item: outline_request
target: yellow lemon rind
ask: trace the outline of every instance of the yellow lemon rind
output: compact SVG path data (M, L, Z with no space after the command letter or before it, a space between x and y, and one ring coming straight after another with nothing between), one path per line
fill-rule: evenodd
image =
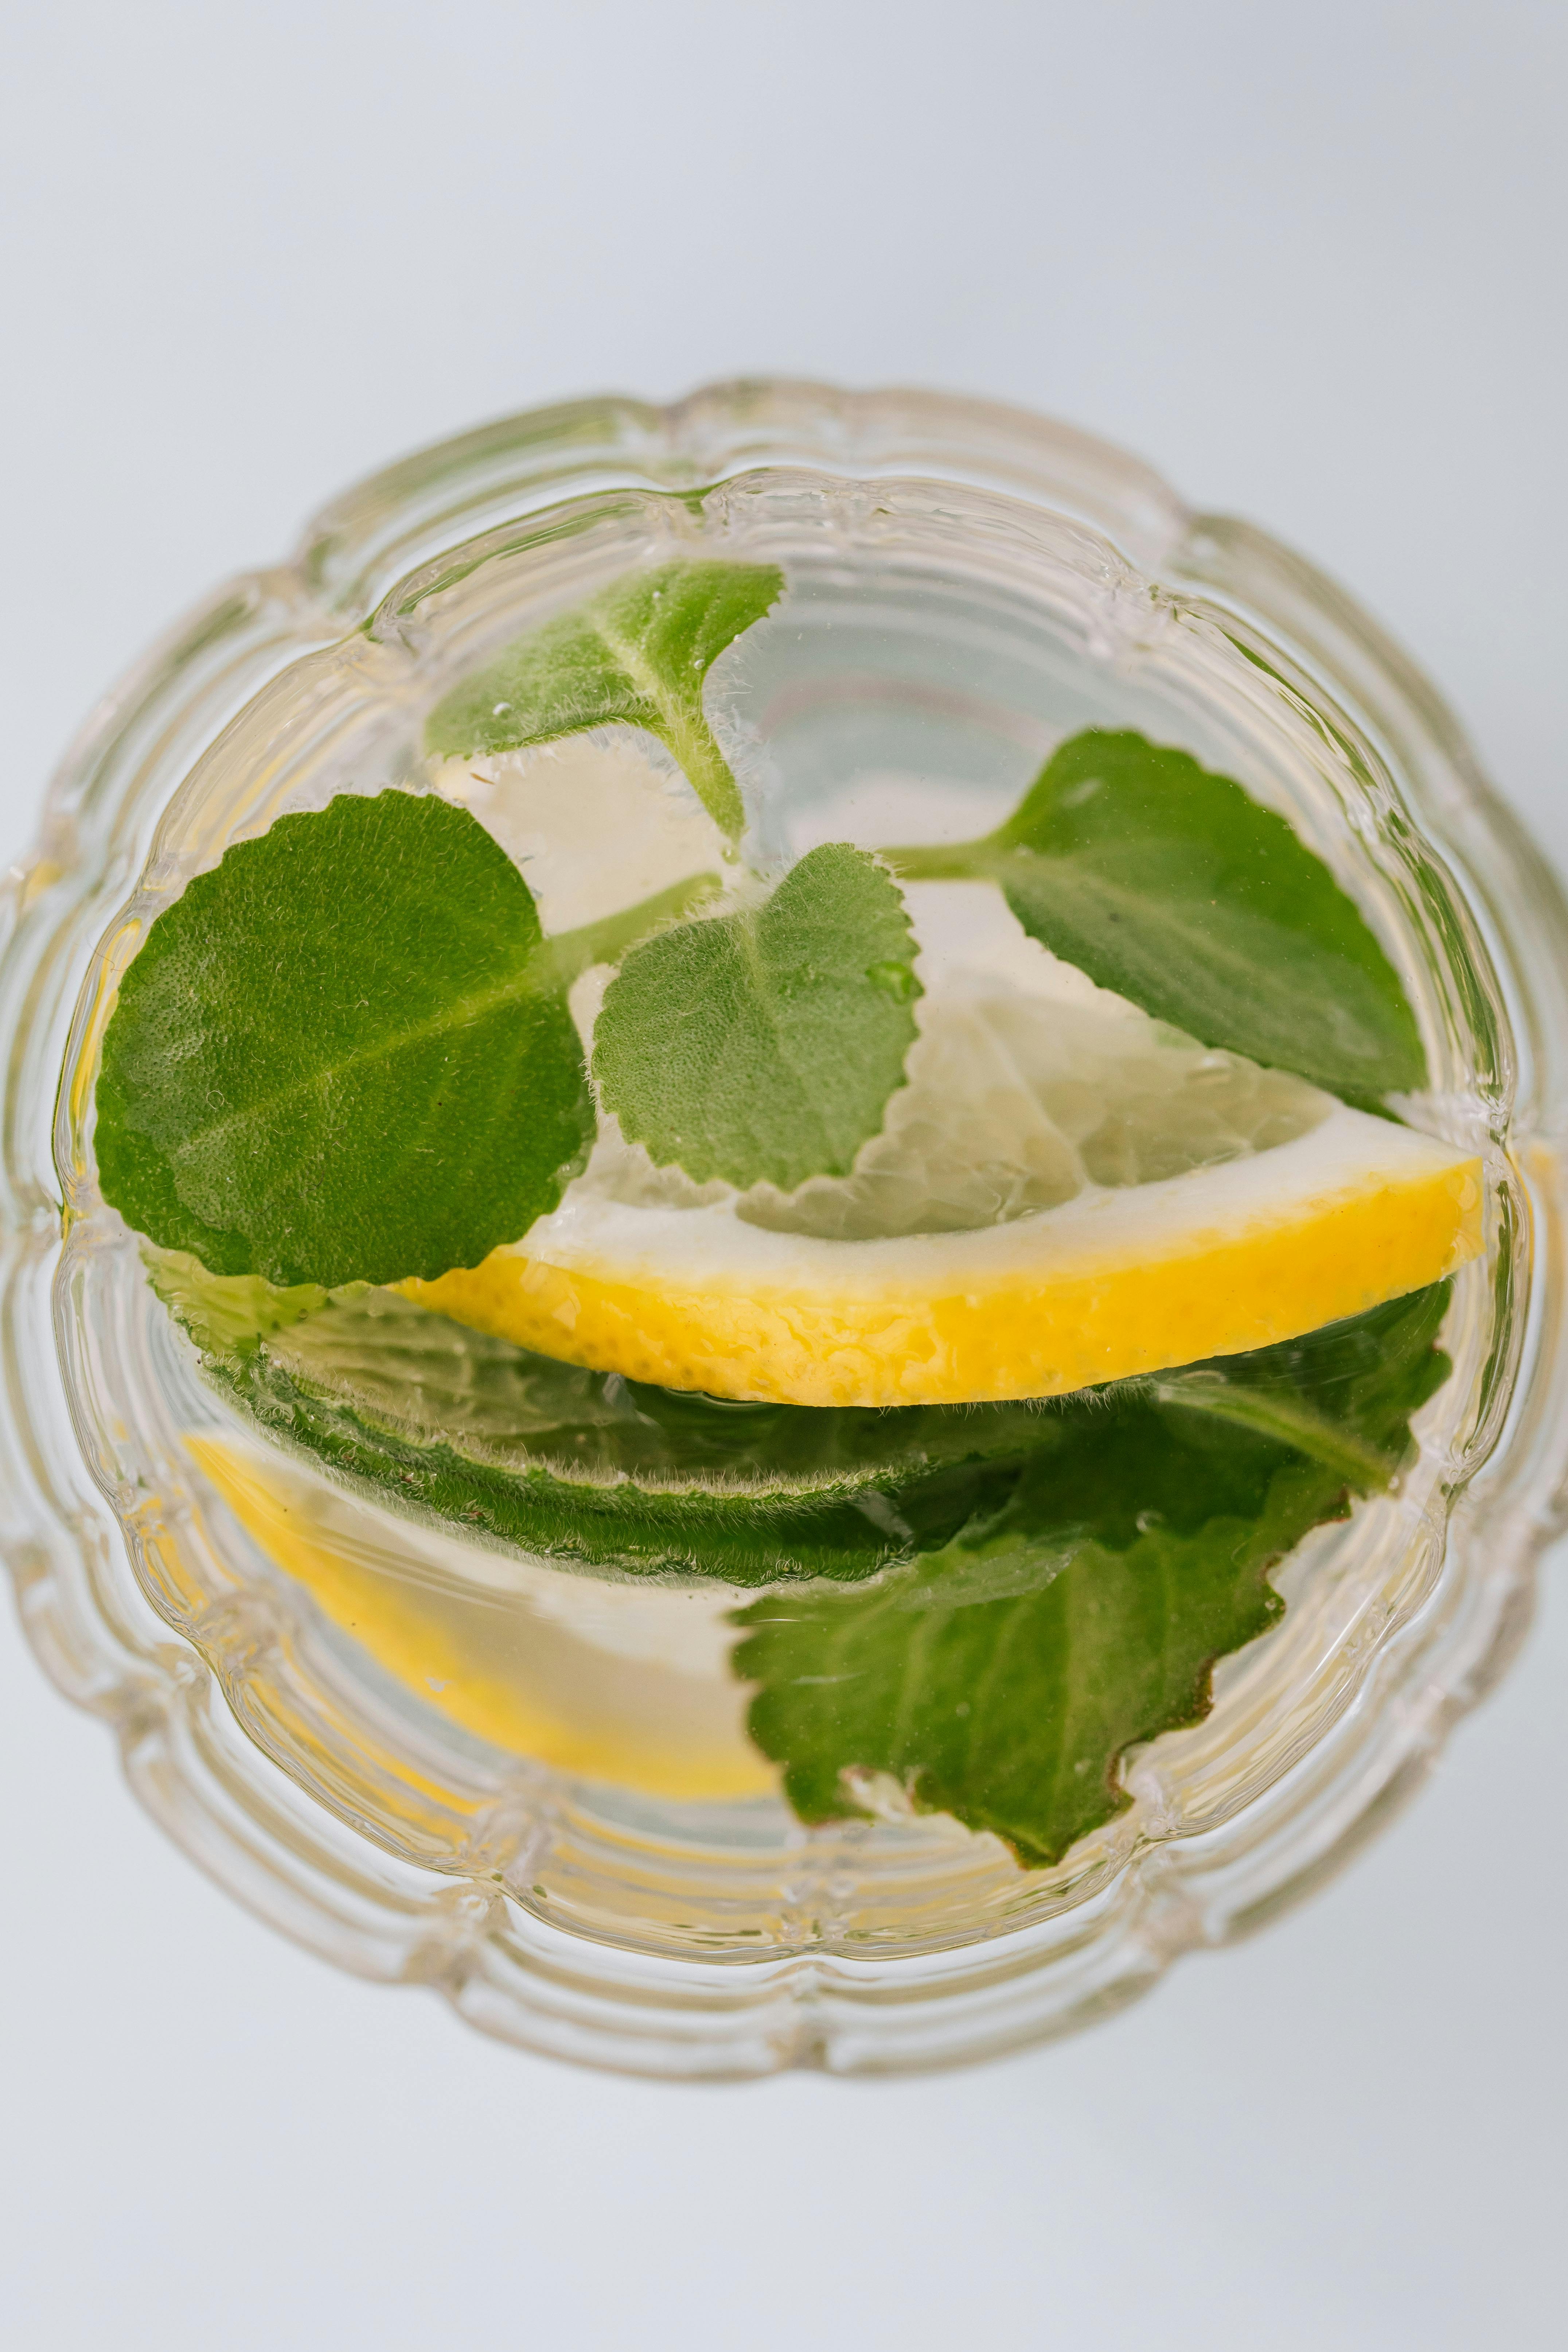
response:
M637 1727L623 1729L603 1719L584 1725L541 1706L488 1667L482 1649L461 1639L419 1600L417 1590L354 1558L325 1530L310 1527L247 1449L208 1433L190 1433L184 1442L202 1471L265 1554L309 1591L324 1614L358 1643L384 1671L458 1727L509 1753L529 1757L567 1772L675 1800L731 1800L770 1793L776 1788L777 1769L742 1740L701 1747L689 1739L663 1742Z
M973 1402L1051 1395L1288 1339L1437 1281L1482 1251L1484 1193L1479 1159L1342 1106L1309 1135L1247 1160L1113 1193L980 1232L845 1244L751 1227L725 1210L637 1210L609 1202L573 1203L476 1267L402 1286L433 1309L546 1355L647 1382L735 1398L826 1407Z

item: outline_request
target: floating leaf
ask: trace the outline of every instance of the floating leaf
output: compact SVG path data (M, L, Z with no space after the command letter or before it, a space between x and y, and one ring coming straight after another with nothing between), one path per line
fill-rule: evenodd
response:
M740 792L703 714L702 691L707 673L719 654L771 609L784 583L776 567L683 561L621 577L588 602L521 639L442 699L426 724L426 747L434 755L473 757L548 741L602 725L623 722L647 730L663 740L724 833L738 840L745 823Z
M899 888L875 857L847 845L830 843L807 853L761 906L668 929L632 950L606 993L595 1030L594 1076L628 1139L643 1143L658 1164L677 1163L698 1182L720 1177L742 1189L764 1180L788 1191L813 1175L845 1175L861 1144L877 1133L915 1036L915 944Z
M889 851L889 861L905 875L976 875L996 879L1025 929L1097 982L1209 1045L1297 1073L1349 1100L1365 1102L1426 1084L1426 1062L1416 1025L1398 977L1359 909L1283 817L1259 805L1237 783L1205 770L1185 752L1152 744L1139 733L1088 730L1056 751L1015 814L994 835L952 849Z
M278 1285L380 1282L472 1265L553 1208L593 1139L594 1113L578 1038L526 882L472 815L438 798L388 792L280 818L263 837L236 845L157 918L125 974L105 1037L97 1092L97 1156L103 1195L160 1248L189 1252L214 1274L258 1275Z

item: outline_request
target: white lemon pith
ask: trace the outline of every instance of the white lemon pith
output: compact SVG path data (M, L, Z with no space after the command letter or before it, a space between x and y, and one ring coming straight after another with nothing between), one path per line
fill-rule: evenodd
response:
M907 887L924 988L906 1083L846 1179L815 1179L794 1194L692 1185L677 1171L657 1169L607 1121L589 1167L553 1214L478 1266L405 1286L431 1307L542 1353L643 1381L722 1395L816 1406L942 1403L1048 1395L1285 1339L1439 1279L1481 1251L1483 1189L1476 1156L1342 1105L1298 1079L1195 1045L1093 984L1026 938L990 884L933 883ZM595 1005L591 981L576 1008L586 1024Z

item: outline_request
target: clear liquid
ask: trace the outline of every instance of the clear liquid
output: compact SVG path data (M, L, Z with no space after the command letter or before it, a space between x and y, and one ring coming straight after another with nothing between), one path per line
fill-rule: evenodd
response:
M1405 1107L1412 1121L1458 1143L1485 1142L1496 1115L1495 1040L1474 1030L1476 997L1453 944L1423 913L1419 850L1388 824L1388 806L1324 728L1215 627L1158 601L1066 525L1014 544L992 499L958 519L911 489L868 508L863 492L794 479L732 488L709 512L726 553L784 564L789 599L719 660L707 687L708 715L749 797L753 866L773 874L817 843L936 845L977 837L1006 818L1055 745L1089 726L1132 728L1188 751L1285 814L1354 898L1406 982L1433 1067L1431 1094ZM737 1670L738 1624L766 1583L572 1559L393 1506L386 1487L325 1472L192 1372L186 1354L184 1441L251 1575L287 1587L378 1706L467 1759L546 1768L602 1801L673 1806L688 1838L697 1816L784 1821L780 1763L754 1736L756 1685ZM785 1197L763 1185L728 1207L759 1231L839 1243L969 1233L1271 1151L1313 1131L1323 1100L1297 1078L1176 1041L1026 938L992 883L929 881L909 886L925 989L910 1084L848 1180L814 1180ZM711 822L659 747L626 730L488 760L427 766L416 723L435 688L412 686L394 649L381 709L262 788L234 751L164 845L174 866L375 775L458 799L521 865L550 934L601 921L722 860ZM1237 1647L1218 1676L1237 1728L1220 1762L1215 1726L1161 1735L1173 1768L1209 1742L1210 1769L1232 1790L1263 1775L1345 1686L1339 1666L1368 1610L1386 1609L1394 1557L1480 1420L1490 1300L1479 1267L1461 1276L1443 1333L1456 1369L1417 1421L1423 1453L1391 1495L1358 1505L1351 1533L1311 1536L1272 1580L1292 1591L1285 1622ZM581 539L501 554L427 602L418 617L437 646L504 642L686 526L652 499ZM653 1163L607 1122L573 1200L706 1213L724 1193ZM904 1819L919 1785L869 1767L850 1778L859 1802ZM1037 1567L1004 1568L971 1605L997 1611L1043 1590ZM572 1006L586 1044L607 973L579 980ZM770 1470L771 1425L735 1476L739 1492ZM496 1434L467 1427L444 1433L481 1454ZM410 1408L407 1427L439 1438L440 1422ZM874 1533L885 1489L856 1504Z

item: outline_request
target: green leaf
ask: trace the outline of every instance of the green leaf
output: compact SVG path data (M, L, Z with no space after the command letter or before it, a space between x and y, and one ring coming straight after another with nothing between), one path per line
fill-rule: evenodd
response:
M1015 814L994 835L954 849L888 852L904 874L992 876L1026 931L1091 978L1205 1043L1299 1075L1354 1102L1426 1085L1426 1061L1416 1025L1397 975L1355 905L1282 817L1258 804L1237 783L1136 733L1088 730L1056 751Z
M903 1082L904 1059L915 1036L915 944L898 887L873 856L842 843L809 851L760 907L668 929L632 951L606 992L595 1031L594 1073L605 1104L659 1165L676 1162L699 1182L720 1177L742 1189L764 1180L788 1191L815 1174L847 1174L861 1144L880 1129L889 1096Z
M121 982L97 1083L97 1150L101 1191L134 1230L224 1276L258 1275L278 1285L382 1282L472 1265L552 1209L588 1151L595 1121L577 1034L526 883L475 817L439 798L388 792L280 818L263 837L236 845L156 919Z
M662 1391L549 1360L447 1320L394 1292L359 1286L314 1302L247 1280L205 1277L186 1260L154 1257L148 1266L155 1286L202 1349L207 1382L264 1432L376 1501L563 1564L757 1586L805 1577L851 1582L951 1536L980 1509L994 1507L1031 1451L1056 1439L1055 1421L1026 1407L911 1408L891 1412L740 1405Z
M1115 1761L1129 1745L1202 1717L1213 1661L1266 1632L1282 1608L1264 1576L1276 1553L1242 1521L1216 1519L1196 1538L1155 1531L1125 1554L1081 1540L1062 1559L1037 1558L1042 1590L1016 1578L987 1599L983 1585L946 1608L914 1601L920 1569L905 1569L855 1601L815 1595L758 1602L741 1620L754 1630L737 1655L737 1671L764 1685L750 1713L751 1734L764 1752L785 1763L785 1791L797 1815L810 1823L860 1811L840 1777L851 1766L895 1774L921 1811L941 1811L1005 1839L1024 1866L1048 1866L1129 1801L1112 1777Z
M608 1483L627 1476L684 1496L700 1492L726 1501L816 1503L875 1491L890 1495L932 1471L966 1464L1016 1465L1058 1440L1058 1415L1035 1403L824 1409L733 1401L642 1383L549 1358L451 1320L399 1293L366 1286L274 1288L254 1277L215 1277L182 1254L143 1252L153 1286L205 1357L242 1360L262 1346L296 1379L363 1413L416 1433L444 1432L479 1444L494 1458Z
M143 1246L142 1257L154 1289L204 1355L235 1357L250 1352L259 1339L325 1309L337 1297L352 1299L362 1286L351 1285L335 1294L311 1283L279 1288L256 1275L214 1276L190 1253Z
M1284 1610L1268 1571L1315 1525L1345 1513L1349 1494L1387 1485L1407 1452L1409 1417L1448 1374L1435 1341L1448 1294L1444 1284L1306 1339L1195 1371L1177 1399L1155 1384L1128 1382L1064 1408L1060 1445L1031 1457L1006 1496L940 1547L851 1593L787 1592L761 1600L740 1613L735 1672L760 1687L749 1717L753 1738L784 1767L787 1796L807 1822L859 1811L846 1773L893 1774L916 1805L1002 1836L1026 1866L1047 1866L1129 1803L1118 1767L1128 1748L1206 1715L1214 1662L1267 1632ZM1252 1406L1250 1420L1228 1413L1225 1400Z
M426 724L426 748L433 755L473 757L548 741L608 723L626 723L648 730L665 742L718 824L735 841L746 824L740 792L704 716L701 688L718 654L767 613L784 589L783 574L774 567L684 561L625 576L576 609L520 640L442 699Z

